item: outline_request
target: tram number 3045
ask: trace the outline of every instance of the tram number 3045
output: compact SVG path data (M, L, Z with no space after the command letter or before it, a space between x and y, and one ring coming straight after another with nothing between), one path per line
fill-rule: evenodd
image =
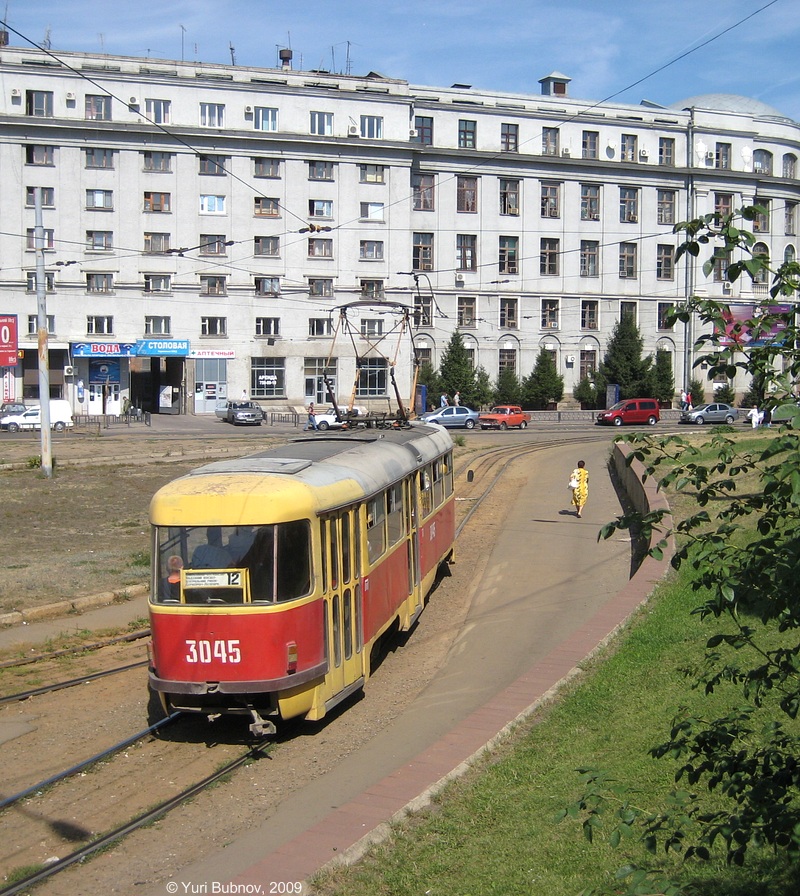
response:
M241 653L238 639L226 640L200 640L186 639L187 652L185 659L187 663L195 663L206 664L211 663L213 659L218 659L223 663L237 664L241 662Z

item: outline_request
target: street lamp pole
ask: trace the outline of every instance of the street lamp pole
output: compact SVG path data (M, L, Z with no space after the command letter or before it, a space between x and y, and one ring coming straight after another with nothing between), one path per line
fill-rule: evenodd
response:
M41 469L47 479L53 477L50 419L50 380L48 330L46 296L46 279L44 257L45 244L42 211L42 187L34 187L35 223L34 240L36 264L37 320L38 350L38 372L41 436Z

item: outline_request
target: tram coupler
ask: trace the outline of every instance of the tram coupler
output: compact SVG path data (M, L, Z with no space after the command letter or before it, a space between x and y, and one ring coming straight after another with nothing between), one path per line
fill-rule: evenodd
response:
M249 727L250 732L255 736L260 737L264 737L276 734L277 730L275 724L271 721L263 719L256 710L251 708L250 710L253 720Z

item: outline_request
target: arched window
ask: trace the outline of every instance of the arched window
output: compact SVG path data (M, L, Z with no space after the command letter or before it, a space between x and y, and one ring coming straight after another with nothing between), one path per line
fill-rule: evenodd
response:
M773 167L773 160L772 153L763 149L754 150L753 156L754 172L757 174L768 175L772 175Z
M783 156L783 177L789 179L795 179L797 170L797 158L793 153L788 153Z
M769 250L767 245L761 241L753 245L752 253L754 257L762 256L769 262ZM763 267L758 273L754 279L754 284L767 284L769 272Z
M790 244L786 246L784 253L784 263L788 264L792 263L796 261L796 248Z

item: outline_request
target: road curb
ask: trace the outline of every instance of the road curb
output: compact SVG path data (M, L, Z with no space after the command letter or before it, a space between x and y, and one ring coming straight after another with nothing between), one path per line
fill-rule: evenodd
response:
M149 592L149 585L139 584L112 591L104 592L17 611L0 615L0 627L5 628L16 625L22 625L72 614L124 602Z

